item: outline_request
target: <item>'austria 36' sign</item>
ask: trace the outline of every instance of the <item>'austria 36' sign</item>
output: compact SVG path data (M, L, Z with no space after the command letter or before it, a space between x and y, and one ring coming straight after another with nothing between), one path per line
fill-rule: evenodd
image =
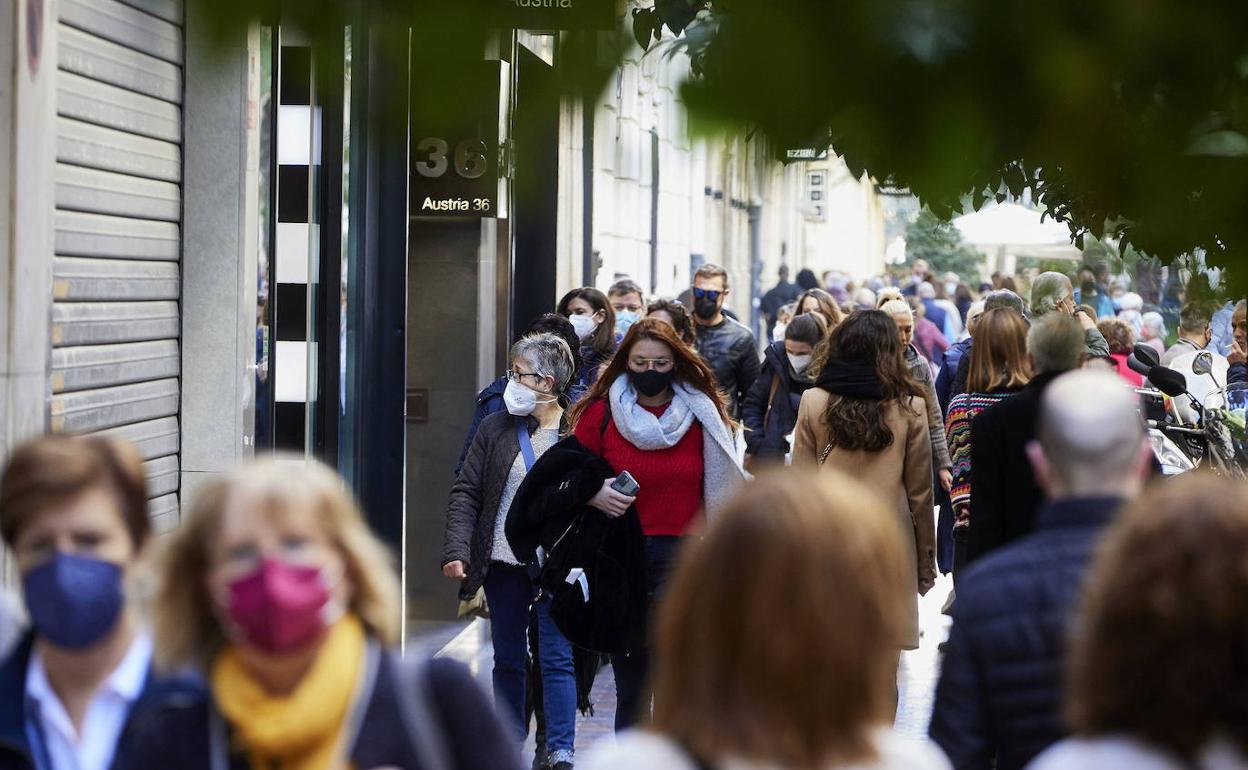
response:
M616 0L485 0L494 4L500 15L499 25L520 29L543 30L610 29L616 27Z
M410 215L414 217L456 217L495 218L500 216L500 151L499 120L505 64L497 61L482 61L464 65L477 67L479 72L470 93L449 93L430 80L414 81L412 96L409 184Z

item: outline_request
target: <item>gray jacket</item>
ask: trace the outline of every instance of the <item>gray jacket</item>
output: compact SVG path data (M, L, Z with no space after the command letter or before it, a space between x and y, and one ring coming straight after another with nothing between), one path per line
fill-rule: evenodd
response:
M922 357L914 346L910 344L905 351L906 361L912 373L923 389L927 412L927 420L932 451L933 470L952 469L952 462L949 452L943 418L935 391L930 367L926 359Z
M495 527L502 495L508 476L520 449L515 427L515 417L505 411L488 416L482 421L450 493L441 565L459 560L466 564L467 577L461 585L460 597L470 599L484 583L494 545ZM538 428L537 419L527 418L527 427L530 435Z

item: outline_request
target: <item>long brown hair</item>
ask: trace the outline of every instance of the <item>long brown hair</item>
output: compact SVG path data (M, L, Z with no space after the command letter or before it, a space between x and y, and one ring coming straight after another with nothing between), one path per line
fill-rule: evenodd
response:
M615 313L606 295L601 291L592 287L584 287L570 291L562 297L557 306L557 313L566 317L570 315L570 303L575 299L582 299L596 312L604 312L604 319L590 339L584 342L599 355L604 357L612 352L615 340Z
M671 349L676 380L707 395L715 406L721 419L731 432L735 425L728 414L723 396L718 390L714 374L696 353L678 337L675 330L668 323L652 318L643 318L630 327L607 366L588 393L573 407L569 415L569 424L574 428L585 409L596 400L607 400L611 386L618 377L627 375L629 359L633 346L642 340L650 340L662 343Z
M734 756L796 770L856 764L873 760L872 731L891 721L898 648L902 645L906 592L902 537L876 494L851 477L829 469L818 474L792 469L764 475L747 487L714 519L702 541L690 537L659 610L655 651L655 728L709 761Z
M1072 640L1066 682L1068 719L1078 735L1091 736L1123 733L1170 752L1192 765L1210 739L1223 736L1248 753L1248 571L1244 568L1248 546L1248 498L1241 483L1202 474L1189 474L1153 487L1139 501L1121 513L1106 536L1085 583L1084 598Z
M815 299L818 304L818 311L824 315L831 328L841 323L845 316L833 297L825 290L814 288L805 291L798 299L795 306L795 312L800 315L805 301L809 298Z
M890 315L877 309L853 312L831 331L827 339L818 349L811 366L813 378L818 382L826 369L842 364L871 365L882 390L882 399L849 397L832 394L823 417L832 446L848 450L880 451L891 445L894 437L885 420L885 408L888 402L897 400L903 409L913 412L906 400L910 397L925 398L924 391L915 380L905 360L897 326Z
M1009 388L1017 388L1027 384L1030 379L1027 358L1027 324L1019 314L1008 308L997 308L984 312L977 321L970 357L967 391L971 393L980 393Z

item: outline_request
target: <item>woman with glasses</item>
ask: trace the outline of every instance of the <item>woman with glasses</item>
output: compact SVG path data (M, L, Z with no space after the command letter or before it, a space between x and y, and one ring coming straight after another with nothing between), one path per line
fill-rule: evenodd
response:
M340 477L314 460L274 457L250 461L228 474L201 482L177 529L165 536L152 606L155 657L160 670L177 673L137 704L112 766L115 770L321 770L353 768L519 768L518 753L466 667L445 658L405 664L398 655L401 618L400 587L386 548L372 534Z
M631 327L610 364L583 401L573 408L571 419L576 439L590 453L605 460L615 474L629 473L640 487L634 498L612 489L615 477L605 478L588 504L612 518L637 515L645 538L646 580L651 602L662 586L684 538L699 525L704 509L712 514L735 493L746 477L736 459L732 423L709 367L679 339L670 324L648 317ZM617 731L631 726L639 718L649 721L650 694L645 684L649 670L648 650L639 649L611 656L617 685Z
M491 614L491 630L494 653L493 685L498 709L511 724L519 742L527 736L526 693L527 628L536 590L524 564L516 557L504 533L507 516L520 485L539 457L558 442L565 421L562 400L574 376L573 353L562 338L547 333L525 336L512 347L504 402L507 410L484 419L450 494L441 570L449 579L461 581L460 598L471 599L483 586ZM577 695L572 647L550 618L548 598L536 604L548 767L569 770L573 759Z

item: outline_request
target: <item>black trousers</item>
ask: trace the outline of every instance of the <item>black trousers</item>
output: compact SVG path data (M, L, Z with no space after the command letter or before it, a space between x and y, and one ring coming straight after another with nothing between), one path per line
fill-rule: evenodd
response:
M610 656L616 682L617 704L615 727L617 732L631 728L639 722L649 723L651 712L652 690L648 681L650 670L650 657L648 649L637 652ZM684 538L673 536L647 536L645 542L649 606L649 613L652 617L656 602L660 600L662 589L667 580Z

